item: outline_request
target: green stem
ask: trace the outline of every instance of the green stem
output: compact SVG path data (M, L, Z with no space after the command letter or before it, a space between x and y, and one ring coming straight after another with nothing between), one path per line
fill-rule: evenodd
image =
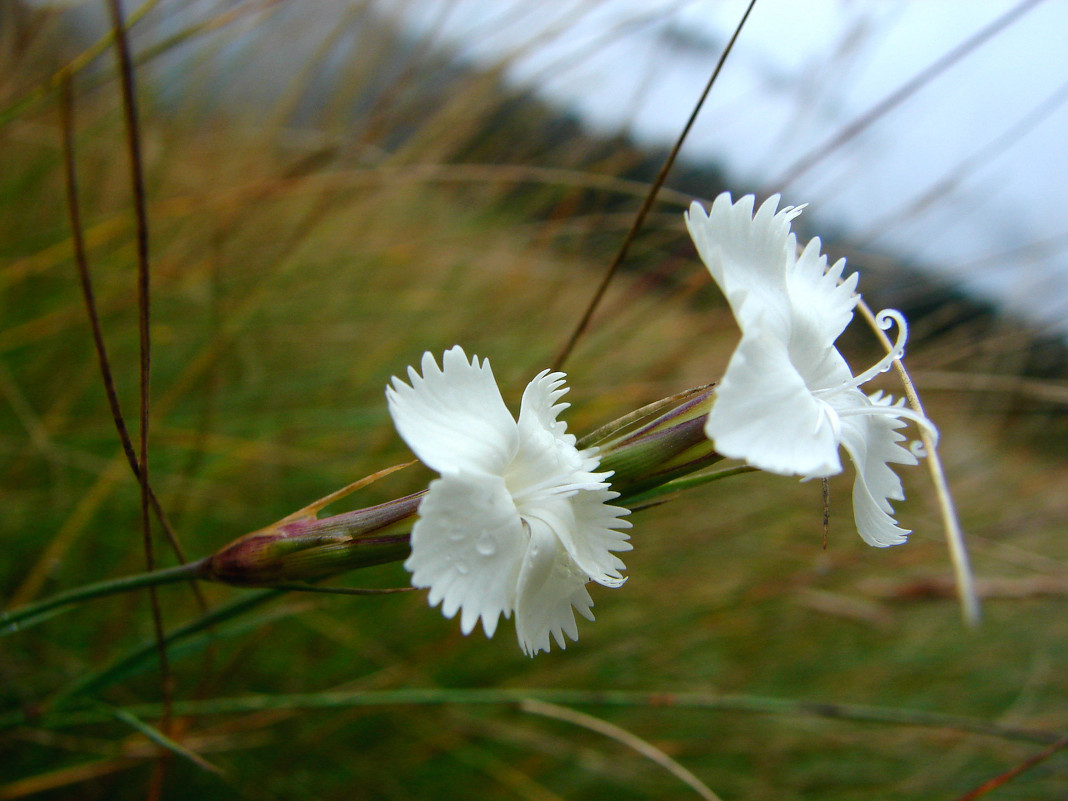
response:
M977 718L916 709L832 703L764 696L632 691L592 691L561 689L494 689L413 688L407 689L370 691L360 690L297 694L265 695L180 701L174 704L175 715L192 717L244 714L283 710L341 709L376 706L462 704L477 705L505 705L520 704L533 699L555 704L626 707L653 707L773 715L789 715L908 727L954 730L1027 742L1052 743L1064 736L1062 732L1005 725ZM46 712L37 723L50 728L60 728L104 722L115 715L97 708L61 712ZM160 703L125 706L123 712L145 719L157 718L161 711Z
M0 611L0 635L10 634L43 621L67 607L80 602L142 588L198 579L208 559L197 561L165 569L112 579L76 588L12 610Z
M635 511L654 506L683 491L726 478L750 472L757 472L757 468L744 465L740 465L735 467L690 475L670 481L658 487L630 496L623 496L618 502L623 504Z

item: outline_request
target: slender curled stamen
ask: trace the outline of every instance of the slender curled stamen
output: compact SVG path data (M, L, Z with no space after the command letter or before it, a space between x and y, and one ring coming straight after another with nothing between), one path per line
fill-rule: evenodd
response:
M875 316L876 323L881 330L888 331L895 323L898 328L898 334L895 342L890 352L877 363L842 386L838 390L853 388L858 388L880 374L890 370L894 362L903 358L908 332L907 322L901 313L893 309L884 309Z
M877 363L851 380L836 387L817 390L812 394L821 400L823 396L833 395L853 389L857 389L881 373L888 371L896 360L903 358L908 331L907 322L901 313L893 309L884 309L877 314L875 320L879 328L886 331L896 324L898 328L898 334L892 349ZM835 423L838 417L867 415L874 416L885 416L910 420L929 435L933 444L937 444L939 435L937 429L929 419L913 410L899 405L874 404L870 406L833 410L836 416ZM908 449L919 459L927 455L922 442L912 442Z
M812 393L818 398L824 396L837 394L852 389L857 389L880 374L889 371L895 361L903 358L908 331L907 322L901 313L893 309L884 309L878 313L875 319L880 329L886 331L896 324L898 328L898 334L892 349L878 362L862 373L837 386L816 390Z

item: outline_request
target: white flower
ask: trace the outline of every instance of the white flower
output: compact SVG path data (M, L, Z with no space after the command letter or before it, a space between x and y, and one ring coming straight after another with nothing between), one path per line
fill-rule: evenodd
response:
M386 392L391 416L399 433L420 460L442 475L431 483L411 535L412 553L404 565L412 574L412 586L430 589L428 600L450 618L461 610L461 630L468 635L480 617L487 637L494 635L500 614L508 618L514 609L519 643L528 656L550 648L550 633L561 648L567 647L564 634L577 641L577 628L573 609L592 621L592 600L585 586L590 579L610 588L622 585L624 563L611 552L631 550L627 535L617 530L631 525L620 517L629 511L607 503L619 494L610 490L594 453L576 449L575 438L556 417L569 404L556 402L566 393L563 374L543 371L525 388L518 422L508 413L487 360L470 359L458 345L444 353L441 370L429 352L422 357L422 376L409 366L409 385L395 377Z
M728 192L715 199L709 215L695 202L684 217L699 254L729 302L743 335L716 393L716 399L705 430L719 453L774 473L822 478L842 471L838 448L843 445L857 468L853 494L854 514L860 536L870 545L883 547L904 542L909 532L897 527L890 500L904 500L901 482L889 464L917 464L918 442L909 450L899 444L907 439L898 431L909 419L935 433L930 421L877 392L867 397L859 388L903 355L907 329L903 317L893 309L880 312L876 319L884 330L897 323L899 336L892 353L856 378L833 344L851 320L859 297L855 294L856 272L843 281L844 258L829 268L815 237L800 255L789 224L804 208L785 207L777 212L778 196L767 199L753 215L754 196L745 196L732 205Z

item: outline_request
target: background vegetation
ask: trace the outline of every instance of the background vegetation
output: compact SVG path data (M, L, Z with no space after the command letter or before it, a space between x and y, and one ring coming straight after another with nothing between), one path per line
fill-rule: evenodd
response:
M942 450L984 595L985 623L968 631L953 596L936 500L922 470L908 471L901 523L915 531L907 547L871 550L855 534L848 500L852 475L832 479L832 524L824 550L820 486L757 473L714 484L636 516L628 583L618 592L594 588L597 618L568 649L525 659L507 623L494 639L463 635L418 593L355 598L281 593L170 649L173 690L178 702L203 701L199 713L179 714L174 738L221 770L221 776L159 750L131 723L38 717L40 710L104 711L159 702L162 678L153 657L116 665L153 636L144 592L95 601L2 643L0 798L144 798L261 798L620 799L688 797L690 788L639 750L655 745L726 799L955 798L1034 755L1068 729L1068 641L1063 382L1020 383L1004 368L1034 344L1014 324L987 316L966 327L946 299L913 341L908 360L943 438ZM367 24L337 83L308 108L315 61L278 95L244 107L213 103L208 71L183 75L191 90L174 98L145 71L183 37L220 47L232 24L255 24L270 4L240 3L227 15L208 15L172 41L136 39L152 267L151 480L189 556L199 557L364 475L410 458L387 417L382 388L423 353L458 344L489 359L513 409L527 380L550 362L575 324L638 206L655 159L623 141L601 142L503 89L497 74L446 69L387 29ZM112 426L75 273L64 185L56 70L84 50L62 13L9 8L0 17L0 486L0 585L9 607L88 582L143 570L138 491ZM571 430L581 433L640 405L717 377L738 337L733 321L687 240L680 215L690 195L715 196L720 178L683 171L672 177L633 254L568 364ZM138 359L135 232L118 84L109 50L74 77L76 151L87 252L122 409L136 437ZM1068 780L1063 752L989 793L999 799L1058 797ZM392 475L343 503L351 509L425 487L429 473L417 467ZM177 584L161 589L164 623L170 631L202 616L194 593ZM570 720L519 698L554 700L641 739L627 744L606 736L591 719ZM404 587L408 574L396 563L344 577L351 586ZM203 585L211 610L256 595L251 591ZM261 708L225 711L225 700L267 693ZM854 336L849 355L856 365L872 358L872 344ZM922 714L968 717L969 725L923 720ZM160 541L160 562L175 563Z

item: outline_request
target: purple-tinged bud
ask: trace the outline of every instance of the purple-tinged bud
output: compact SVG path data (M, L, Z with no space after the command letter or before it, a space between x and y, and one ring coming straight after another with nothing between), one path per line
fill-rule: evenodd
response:
M350 570L405 559L410 551L409 532L420 501L425 493L421 492L375 506L320 519L315 518L314 510L290 516L272 525L241 537L223 548L206 560L201 578L240 586L266 586L284 583L316 580Z
M600 458L600 469L614 471L611 480L612 489L620 493L620 502L625 504L627 499L714 464L724 458L714 450L704 431L705 421L713 402L713 387L708 384L653 403L606 425L579 441L579 448L595 448Z

